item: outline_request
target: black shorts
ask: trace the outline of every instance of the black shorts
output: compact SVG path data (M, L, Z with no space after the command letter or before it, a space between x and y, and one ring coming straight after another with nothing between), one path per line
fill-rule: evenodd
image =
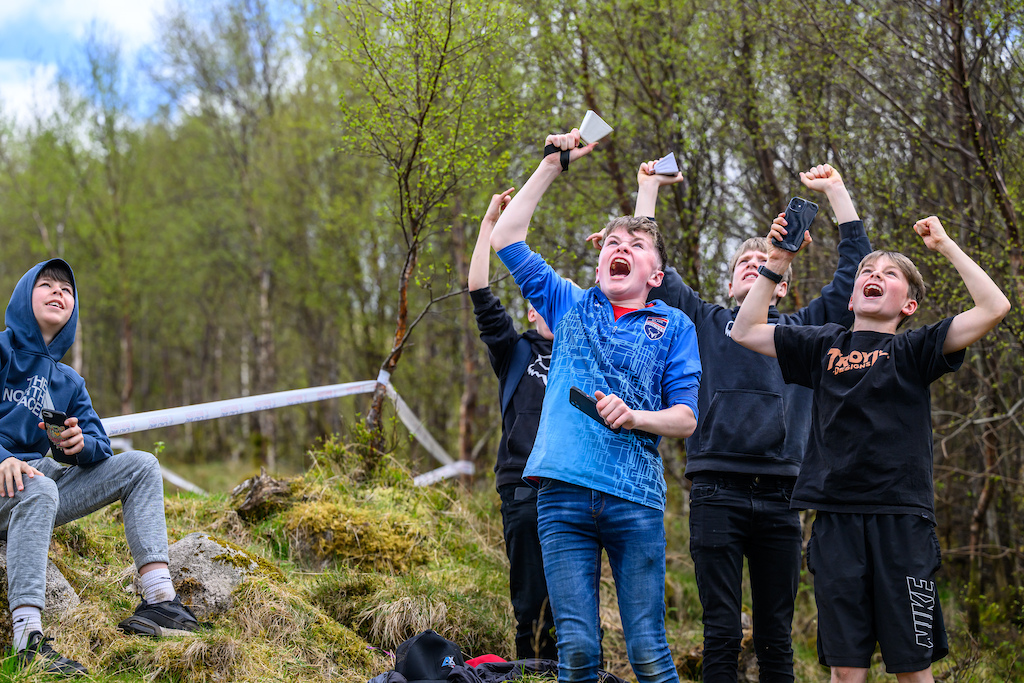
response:
M931 521L921 516L910 514L866 514L817 512L807 550L807 565L814 577L814 591L818 612L818 632L817 645L820 662L827 666L868 668L877 641L888 673L906 673L924 670L948 653L948 644L934 579L941 562L940 548Z

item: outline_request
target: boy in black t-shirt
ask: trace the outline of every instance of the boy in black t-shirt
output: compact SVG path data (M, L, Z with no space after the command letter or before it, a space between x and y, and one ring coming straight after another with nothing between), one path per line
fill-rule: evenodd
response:
M947 654L946 636L933 580L941 557L934 528L930 383L961 365L965 348L994 328L1010 309L1009 301L987 274L949 238L935 216L920 220L913 226L928 248L943 254L958 271L976 306L930 326L897 335L897 327L916 310L925 287L914 263L900 253L875 251L861 261L850 304L855 319L851 330L830 323L819 327L769 325L766 317L773 288L796 254L775 248L743 304L732 331L732 338L743 346L778 359L785 380L814 389L811 436L793 495L792 507L818 510L806 559L813 574L817 608L819 661L832 668L832 681L864 682L876 640L888 670L903 683L932 681L931 663ZM770 237L784 236L786 220L780 217L774 220ZM803 246L812 241L805 232Z

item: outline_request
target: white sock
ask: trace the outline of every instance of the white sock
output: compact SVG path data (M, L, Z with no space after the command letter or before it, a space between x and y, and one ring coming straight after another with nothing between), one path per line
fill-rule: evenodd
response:
M159 568L148 571L140 577L142 586L144 600L149 604L153 604L173 600L176 594L168 568Z
M19 651L25 649L28 639L28 635L34 631L42 631L41 618L41 610L33 606L22 606L12 610L13 634L13 645L15 650Z

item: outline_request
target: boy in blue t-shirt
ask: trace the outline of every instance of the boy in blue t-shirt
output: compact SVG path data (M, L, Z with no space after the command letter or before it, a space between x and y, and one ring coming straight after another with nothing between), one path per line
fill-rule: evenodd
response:
M601 548L607 551L615 583L629 660L640 683L659 683L678 680L664 629L665 536L663 515L666 489L657 443L659 435L686 438L696 427L697 393L701 370L694 325L685 315L660 301L646 302L648 292L662 282L665 248L653 220L630 217L613 219L603 233L603 245L596 270L598 286L584 290L558 276L540 256L530 251L524 242L532 215L546 190L568 164L590 153L597 144L579 147L579 131L549 136L545 142L561 153L547 155L496 223L490 242L523 291L556 335L538 436L523 476L539 483L538 520L546 576L558 637L559 681L597 681L600 656L599 591ZM593 397L603 425L569 403L570 389L574 385Z
M876 641L888 670L903 683L932 682L931 663L947 654L946 635L933 579L942 559L935 531L929 384L962 364L965 348L994 328L1009 310L1010 302L991 279L947 234L933 215L913 225L927 247L945 256L957 270L976 305L954 317L899 335L896 328L916 310L925 290L922 278L911 260L899 253L875 251L861 260L849 305L855 316L851 330L831 323L817 327L769 325L766 317L772 290L796 254L774 248L741 308L732 331L733 340L766 356L777 357L785 380L813 388L812 433L792 497L793 508L818 510L807 552L818 610L818 649L820 662L832 668L832 681L864 683ZM781 216L773 222L771 236L778 238L787 231Z

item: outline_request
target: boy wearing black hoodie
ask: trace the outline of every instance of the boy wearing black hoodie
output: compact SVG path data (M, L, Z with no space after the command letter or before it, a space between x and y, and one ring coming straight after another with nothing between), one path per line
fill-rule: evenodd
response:
M522 481L523 472L536 439L552 350L553 334L535 308L529 306L528 319L536 328L519 335L513 321L489 286L490 237L501 210L511 201L512 187L504 192L493 196L481 223L468 274L468 287L482 341L487 345L489 360L499 380L499 389L502 400L502 428L495 468L496 487L500 497L504 536L509 565L510 595L517 627L515 639L517 659L557 660L557 647L551 633L554 625L545 578L538 530L536 490ZM518 382L511 390L509 382Z
M87 673L81 664L55 652L42 632L41 615L44 604L47 554L53 527L73 521L119 499L122 503L126 537L141 578L144 599L132 616L118 624L125 632L157 636L197 630L197 620L177 597L167 568L168 554L161 471L155 456L137 450L115 455L80 375L59 361L74 342L79 309L73 271L64 260L54 259L36 265L18 281L6 311L6 328L0 335L0 529L7 532L8 602L12 610L13 646L20 662L48 672L69 675ZM66 413L65 428L53 445L54 459L45 457L51 447L40 416L43 409Z
M801 563L802 534L798 511L789 509L793 488L799 472L810 427L811 390L784 383L778 364L733 342L730 335L740 307L758 277L758 266L766 261L772 245L762 236L743 241L731 259L727 295L738 304L731 309L704 300L668 267L662 285L649 294L683 311L695 324L704 373L698 393L699 425L686 442L686 475L693 483L690 494L690 549L703 610L704 634L703 682L708 683L736 683L742 635L741 627L743 563L747 559L753 608L753 639L762 683L794 681L791 627ZM870 244L840 173L826 163L799 174L804 186L827 197L839 225L838 263L833 280L821 290L821 295L793 314L779 314L774 305L787 294L790 270L782 270L770 298L769 319L779 325L849 324L853 318L847 309L858 261L870 251ZM636 215L653 217L659 186L681 181L683 176L657 175L651 161L638 171Z

